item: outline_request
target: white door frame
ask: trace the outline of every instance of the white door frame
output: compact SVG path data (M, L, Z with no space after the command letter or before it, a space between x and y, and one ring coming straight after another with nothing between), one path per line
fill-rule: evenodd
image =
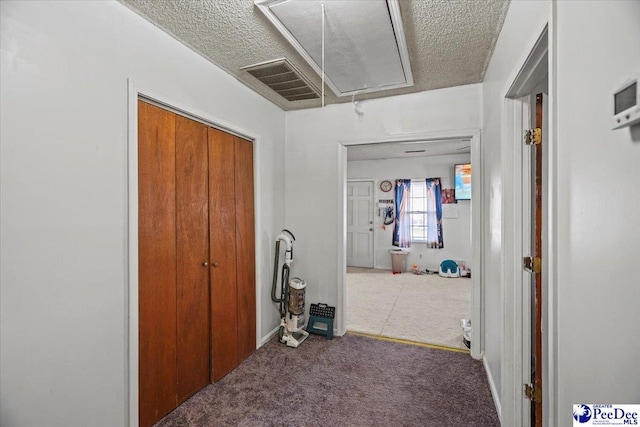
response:
M372 222L375 222L375 217L374 213L376 204L375 201L376 197L377 179L363 178L365 179L347 179L347 182L372 182L371 205L372 212L371 210L370 214L373 219L372 221L371 228L373 229L372 234L372 254L373 260L372 264L374 269L376 266L376 245L375 241L376 239L375 224Z
M471 321L474 326L474 334L471 346L471 354L473 358L478 359L482 357L484 349L484 318L482 301L484 297L484 285L482 264L483 232L484 216L483 186L481 134L480 129L463 129L450 131L438 131L415 134L406 134L385 138L360 140L339 141L337 145L338 173L337 188L338 202L337 259L337 327L337 334L342 335L346 332L346 214L347 146L351 145L435 140L468 138L471 142L472 184L472 216L471 220L472 238L472 288Z
M525 427L529 425L527 401L524 394L523 385L530 370L530 342L526 339L530 334L530 304L529 294L525 290L526 283L523 266L523 258L529 251L525 249L530 240L526 233L530 230L530 220L526 214L530 202L523 191L530 179L528 175L530 166L526 163L530 156L522 144L523 130L529 127L528 111L530 107L529 95L517 98L505 100L505 108L508 133L502 140L503 197L502 208L502 247L503 259L501 275L503 303L502 369L501 398L501 422L505 425L517 425Z
M127 227L127 239L125 251L125 336L125 396L126 420L128 426L135 427L139 425L139 390L138 375L139 353L138 330L139 326L138 299L139 280L138 273L138 104L138 99L143 99L166 109L253 142L254 168L255 243L256 287L256 349L261 345L261 289L264 284L261 278L262 260L257 249L261 247L258 239L262 234L260 202L260 138L257 133L240 127L171 99L156 91L144 88L128 79L128 132L127 171L127 212L125 220Z
M524 395L524 384L530 382L530 344L525 337L530 337L530 297L528 292L524 292L524 286L530 286L530 279L523 272L523 256L529 255L528 238L530 219L526 211L530 203L524 196L522 190L528 183L529 154L521 143L524 129L529 128L531 104L529 96L543 76L548 73L549 83L549 122L543 124L546 130L544 155L549 164L545 178L546 205L543 214L547 224L543 231L543 282L547 282L547 288L543 289L543 316L542 320L543 338L542 383L544 424L548 425L555 417L555 397L557 393L554 356L556 345L555 319L553 303L555 286L552 279L556 267L554 263L555 205L554 183L555 171L555 150L553 100L555 90L553 82L554 70L551 40L553 31L551 3L542 15L530 40L520 60L514 68L503 91L502 130L501 144L502 162L502 249L503 259L501 275L503 320L501 364L501 424L506 425L517 425L528 426L530 422L529 403Z

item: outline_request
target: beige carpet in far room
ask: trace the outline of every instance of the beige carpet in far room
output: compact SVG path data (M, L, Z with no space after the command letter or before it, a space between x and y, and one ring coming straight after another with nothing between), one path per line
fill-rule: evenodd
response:
M374 335L396 338L462 349L466 349L463 343L460 319L470 318L471 282L470 278L444 278L437 275L416 275L410 272L394 275L391 271L383 270L348 267L347 282L347 330Z

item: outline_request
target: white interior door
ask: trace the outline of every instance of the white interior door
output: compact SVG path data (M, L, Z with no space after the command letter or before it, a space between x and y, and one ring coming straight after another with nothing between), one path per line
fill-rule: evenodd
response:
M374 268L373 230L374 186L374 181L347 181L347 266Z

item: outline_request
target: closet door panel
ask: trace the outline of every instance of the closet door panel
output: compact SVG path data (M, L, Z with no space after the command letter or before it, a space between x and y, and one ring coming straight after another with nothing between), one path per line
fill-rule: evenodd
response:
M150 426L176 407L176 249L175 216L176 212L175 193L175 115L139 100L138 131L139 249L139 418L141 427Z
M235 136L235 188L236 222L237 284L238 316L238 359L240 363L256 350L256 302L255 279L255 245L254 212L253 143L239 138Z
M238 365L237 337L238 333L236 290L236 228L234 172L234 137L216 129L208 128L209 152L209 183L210 247L212 265L211 270L211 305L212 365L211 379L214 383Z
M176 116L176 194L177 278L177 387L178 404L182 402L209 383L209 317L209 272L208 199L207 126L180 116Z

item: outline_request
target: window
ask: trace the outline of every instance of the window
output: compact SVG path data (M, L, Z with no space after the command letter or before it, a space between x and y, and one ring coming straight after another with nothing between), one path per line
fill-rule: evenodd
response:
M412 242L426 242L428 233L427 206L426 184L424 180L411 180L411 188L408 213L410 225L410 234Z
M442 217L442 195L440 178L428 178L424 180L416 180L400 179L396 180L395 202L396 212L396 218L393 237L393 245L400 247L410 247L412 242L424 242L428 248L443 248Z
M430 179L428 180L412 180L409 200L408 215L410 226L410 236L412 242L426 243L428 247L442 248L442 233L440 219L441 206L438 210L438 202L441 203L440 186L439 179Z

